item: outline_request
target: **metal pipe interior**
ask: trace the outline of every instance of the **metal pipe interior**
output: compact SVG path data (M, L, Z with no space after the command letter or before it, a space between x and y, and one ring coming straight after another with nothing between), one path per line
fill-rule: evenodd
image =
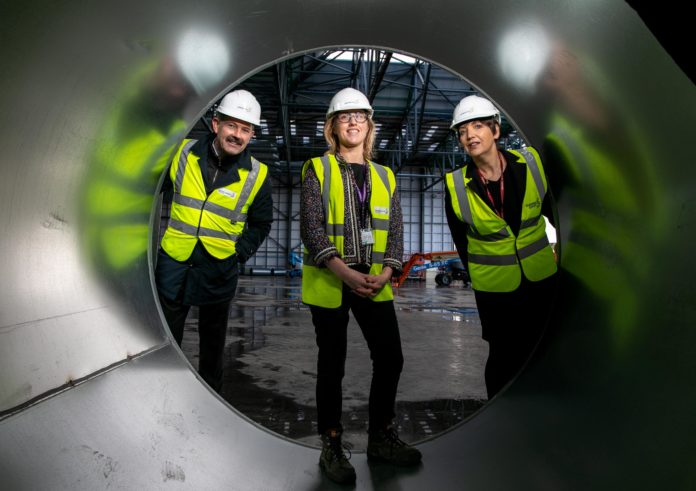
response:
M436 62L465 77L498 103L534 146L543 147L555 138L566 142L571 157L545 160L564 176L557 191L563 275L559 301L543 343L516 382L471 420L421 445L425 464L415 471L386 473L370 468L362 455L354 455L359 489L511 489L684 488L694 484L694 323L693 241L696 222L695 171L681 132L694 129L694 88L630 7L622 2L468 2L397 0L377 2L319 1L195 2L122 1L117 4L41 2L28 7L16 2L3 6L2 35L0 206L2 289L0 299L0 473L7 489L156 489L176 485L193 489L307 489L321 486L316 451L259 429L207 391L169 340L155 301L148 256L150 211L163 159L211 101L252 72L292 54L329 46L363 45L391 48ZM155 65L164 67L178 36L195 26L220 35L227 54L224 81L182 106L166 107L156 125L139 125L138 107L122 101L152 94L139 75ZM150 136L168 127L159 146L138 146L138 136ZM122 132L133 134L129 146L112 144L125 138Z

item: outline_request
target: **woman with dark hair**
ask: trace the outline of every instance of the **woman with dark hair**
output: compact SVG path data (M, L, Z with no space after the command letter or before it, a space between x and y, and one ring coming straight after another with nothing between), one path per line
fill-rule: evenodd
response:
M482 327L482 336L489 344L489 355L485 370L485 380L489 399L501 390L522 367L534 348L542 332L555 295L556 262L547 238L544 216L552 219L547 180L539 155L532 147L515 150L499 150L497 144L500 134L500 112L488 99L473 95L461 100L454 110L451 128L456 132L459 142L474 162L446 175L445 209L452 236L462 261L467 264Z

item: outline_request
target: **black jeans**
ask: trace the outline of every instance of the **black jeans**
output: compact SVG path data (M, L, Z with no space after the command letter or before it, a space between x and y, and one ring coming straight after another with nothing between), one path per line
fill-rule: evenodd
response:
M543 332L554 303L556 291L557 274L539 282L531 282L523 277L519 288L512 292L495 293L475 291L475 297L482 328L482 336L489 344L489 354L485 369L485 381L489 400L498 393L522 368L532 353Z
M310 306L318 348L317 378L316 393L318 416L318 432L323 435L329 429L342 430L341 420L342 404L342 380L344 376L347 345L347 327L349 320L348 313L351 309L369 348L373 369L369 400L369 432L377 431L388 426L394 418L394 408L399 379L403 365L403 359L400 336L393 301L377 302L357 296L344 285L341 306L335 309Z
M198 323L199 341L199 365L198 372L208 385L217 392L221 391L223 375L223 357L231 299L223 302L199 306L199 319ZM185 321L191 306L170 300L159 294L160 303L170 329L177 343L181 347Z

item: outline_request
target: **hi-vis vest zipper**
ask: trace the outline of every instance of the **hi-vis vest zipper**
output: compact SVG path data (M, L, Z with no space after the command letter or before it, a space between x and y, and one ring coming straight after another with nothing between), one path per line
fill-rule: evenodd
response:
M334 155L329 155L312 159L304 164L302 175L303 180L309 165L313 166L321 187L326 234L342 256L344 252L345 199L343 182L339 165ZM396 182L392 170L372 162L368 162L370 175L371 188L369 205L374 242L372 249L370 274L379 274L382 270L388 235L391 205L391 200L396 188ZM302 277L302 299L304 303L327 308L336 308L341 305L342 293L342 282L329 268L316 266L305 247ZM391 286L388 282L372 300L377 302L392 300L393 296Z
M252 158L252 170L239 168L240 180L213 191L207 195L200 167L199 157L190 151L197 140L184 140L177 153L170 169L170 177L174 185L174 196L169 224L162 240L162 249L177 261L185 261L190 257L199 239L211 255L219 259L224 259L234 254L237 240L244 228L246 222L248 209L265 179L268 171L267 166Z
M453 209L458 219L468 224L468 266L473 288L478 291L501 292L514 291L520 285L522 273L531 281L539 281L550 276L556 272L556 263L545 230L545 222L541 214L541 206L547 190L547 181L538 156L533 148L529 147L512 153L518 157L518 162L526 162L527 166L526 190L522 205L521 226L517 237L513 234L508 224L491 209L475 192L468 190L468 185L471 179L466 177L466 166L446 175L446 183L451 199Z

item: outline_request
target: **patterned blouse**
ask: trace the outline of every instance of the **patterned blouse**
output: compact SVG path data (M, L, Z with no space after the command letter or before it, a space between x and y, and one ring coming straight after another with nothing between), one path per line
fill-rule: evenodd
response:
M329 239L324 227L325 220L319 181L312 166L308 166L302 186L301 198L300 227L302 241L318 266L332 257L340 257L338 250ZM345 200L344 239L344 253L342 259L349 266L364 265L371 266L372 245L360 245L360 216L361 206L355 184L355 179L351 166L337 155L343 183ZM392 268L395 276L400 274L402 266L403 248L403 219L398 193L395 189L391 202L389 228L383 264ZM364 202L369 203L371 191L370 172L365 172L367 194Z

